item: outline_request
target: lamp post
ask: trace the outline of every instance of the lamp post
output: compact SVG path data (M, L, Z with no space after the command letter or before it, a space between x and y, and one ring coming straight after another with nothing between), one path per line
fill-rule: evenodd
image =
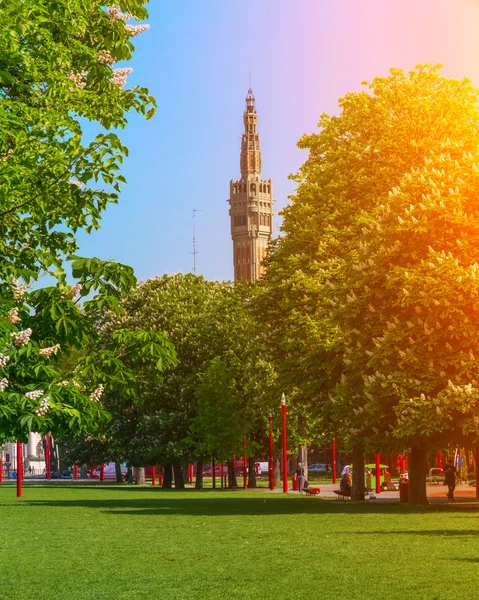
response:
M273 445L272 422L272 415L270 412L268 416L269 428L269 489L274 491L274 475L273 454Z
M283 444L283 493L288 493L288 474L287 451L287 436L286 413L286 400L284 392L281 399L282 411L282 422Z
M47 480L51 480L51 476L50 445L50 435L46 433L45 438L45 452L46 470L46 474Z
M248 482L247 481L247 467L246 446L246 440L244 440L243 445L244 452L243 453L243 489L247 489Z

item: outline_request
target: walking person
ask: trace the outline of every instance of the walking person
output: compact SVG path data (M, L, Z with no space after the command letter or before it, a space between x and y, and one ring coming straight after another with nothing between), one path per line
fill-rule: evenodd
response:
M304 469L301 462L299 462L297 466L296 472L298 484L299 493L301 494L302 493L305 479L305 474Z
M456 485L457 470L452 460L447 462L444 468L444 473L446 485L448 486L447 498L453 502L455 501L454 496L454 492Z

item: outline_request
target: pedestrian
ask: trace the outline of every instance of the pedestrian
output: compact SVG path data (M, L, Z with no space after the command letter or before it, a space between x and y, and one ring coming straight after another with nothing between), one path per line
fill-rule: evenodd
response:
M297 466L296 472L298 484L299 493L301 494L302 493L305 479L305 474L304 469L301 462L299 462Z
M454 492L456 484L457 471L453 461L451 460L446 463L444 470L445 482L448 487L447 497L450 501L455 502L454 496Z
M350 474L351 472L350 467L347 465L342 469L341 474L342 476L346 474Z

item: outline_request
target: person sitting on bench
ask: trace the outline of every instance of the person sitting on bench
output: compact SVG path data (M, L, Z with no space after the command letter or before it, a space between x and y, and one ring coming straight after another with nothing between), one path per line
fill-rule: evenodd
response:
M350 474L349 473L345 473L342 477L340 483L340 490L347 493L350 493L352 488L352 479Z

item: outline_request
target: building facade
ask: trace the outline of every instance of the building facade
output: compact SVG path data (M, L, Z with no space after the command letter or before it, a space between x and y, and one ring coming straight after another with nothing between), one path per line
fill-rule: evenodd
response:
M266 255L273 228L273 192L271 179L263 180L261 176L261 152L259 135L257 131L257 113L255 107L255 98L250 87L246 99L246 108L243 115L244 131L241 144L240 161L241 178L237 181L231 180L230 185L229 211L233 244L234 280L242 280L255 281L261 276L264 269L262 262Z

